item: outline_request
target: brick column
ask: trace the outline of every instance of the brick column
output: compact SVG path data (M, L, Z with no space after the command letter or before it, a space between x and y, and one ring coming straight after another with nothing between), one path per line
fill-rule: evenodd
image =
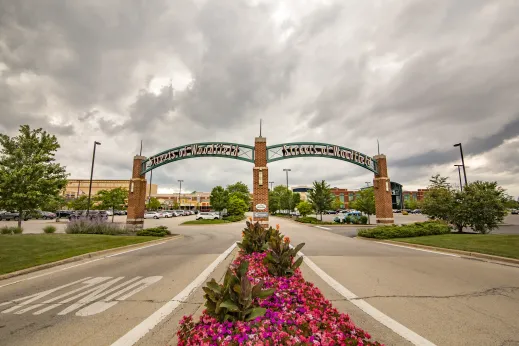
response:
M374 182L373 182L375 198L376 216L376 220L377 224L393 224L394 222L392 207L392 199L390 181L387 171L387 163L385 155L381 154L374 157L378 165L378 174L375 174Z
M135 156L133 162L132 178L130 182L129 191L128 203L127 218L126 222L128 227L131 227L139 229L143 229L145 207L146 189L147 183L144 175L140 174L142 167L142 162L147 158L142 156Z
M268 202L269 193L268 182L267 153L266 144L266 138L262 137L256 137L254 150L255 166L253 169L253 212L255 216L258 213L266 213L266 217L253 217L254 222L259 222L265 227L269 227L269 222L268 211L269 213ZM267 207L262 210L258 209L257 206L263 204Z

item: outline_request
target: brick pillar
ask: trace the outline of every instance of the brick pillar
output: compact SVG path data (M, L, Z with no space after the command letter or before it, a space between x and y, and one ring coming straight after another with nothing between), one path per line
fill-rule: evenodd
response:
M266 213L266 217L259 217L253 216L253 222L259 222L265 227L269 227L269 222L268 211L269 213L268 202L269 193L268 182L267 153L266 144L266 138L262 137L256 137L254 150L255 166L253 169L253 211L254 215L258 215L255 213ZM258 210L257 206L263 205L262 204L266 206L265 209L259 208Z
M133 162L132 178L130 182L128 202L127 219L126 221L127 225L136 228L141 229L143 228L145 207L146 189L147 183L144 175L141 175L142 163L146 158L142 156L135 156Z
M376 212L376 220L377 224L393 224L394 222L392 207L392 199L390 181L387 171L387 163L385 155L381 154L374 157L378 165L378 174L375 174L374 183L373 181L374 188Z

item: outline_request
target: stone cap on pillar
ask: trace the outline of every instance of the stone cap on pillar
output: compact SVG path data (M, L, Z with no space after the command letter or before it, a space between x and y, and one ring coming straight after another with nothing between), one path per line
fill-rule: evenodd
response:
M382 154L377 154L379 155L376 155L373 157L375 160L381 158L386 158L386 155Z
M145 160L146 158L145 156L137 155L135 157L134 155L134 160L140 159L141 160Z
M266 142L266 137L256 137L255 140L255 142Z

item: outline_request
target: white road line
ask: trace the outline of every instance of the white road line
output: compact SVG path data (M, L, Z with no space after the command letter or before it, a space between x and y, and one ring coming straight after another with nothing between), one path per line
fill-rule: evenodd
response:
M347 289L326 273L307 257L303 253L299 252L300 255L304 257L304 262L318 275L329 285L353 304L372 317L379 322L415 345L426 346L434 346L436 345L419 335L383 313L365 301L359 298L352 292Z
M0 285L0 289L1 288L22 282L34 279L53 274L59 272L63 271L95 262L105 259L135 251L141 250L147 248L159 245L166 243L166 241L157 243L135 249L128 250L123 252L106 256L101 257L93 260L77 264L50 272L26 278L8 283L9 284Z
M414 250L425 252L433 253L447 256L456 257L461 257L461 256L454 254L436 251L424 249L408 246L393 244L389 243L381 242L376 241L376 243L386 245L404 248Z
M184 301L188 298L190 294L206 281L209 276L219 264L227 258L237 245L235 243L220 255L198 276L178 294L138 325L112 344L112 346L130 346L136 343L170 314Z
M332 229L320 226L316 226L314 227L326 230L330 230Z

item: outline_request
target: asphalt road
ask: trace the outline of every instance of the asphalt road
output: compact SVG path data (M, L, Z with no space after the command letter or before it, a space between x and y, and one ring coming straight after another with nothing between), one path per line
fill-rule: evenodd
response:
M411 344L352 303L364 301L418 335L436 345L519 345L519 267L451 256L345 237L328 231L279 218L272 218L271 224L280 223L282 232L290 237L293 243L305 242L304 253L320 268L339 283L358 297L348 301L305 264L302 269L306 279L315 283L340 311L349 313L355 323L372 334L375 339L390 345ZM148 220L147 225L168 223L172 232L184 234L183 238L107 258L95 259L53 268L40 272L0 281L0 345L110 345L141 323L185 288L211 263L240 237L242 224L207 226L175 226L180 222L192 217L164 220ZM175 344L175 331L181 316L201 311L202 293L198 288L171 314L142 338L137 345ZM211 276L221 278L226 266L233 257L229 256ZM65 286L54 292L48 290Z

